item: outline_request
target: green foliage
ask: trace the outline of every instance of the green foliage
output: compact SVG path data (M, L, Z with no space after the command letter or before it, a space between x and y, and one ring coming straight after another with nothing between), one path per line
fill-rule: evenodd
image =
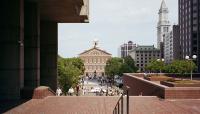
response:
M111 78L114 78L115 75L119 75L120 76L124 73L132 73L137 71L137 67L135 67L135 63L133 59L129 56L125 57L124 59L120 58L115 58L117 57L111 58L111 59L107 61L106 65L105 70L106 75Z
M84 66L84 65L81 59L79 58L65 58L67 59L62 58L58 58L58 80L59 84L61 87L64 93L66 93L70 87L75 86L77 83L78 85L79 78L80 80L80 75L82 75L83 74L85 69Z
M108 77L112 78L116 75L119 75L120 73L120 69L123 62L123 59L119 58L114 57L116 58L112 58L107 61L105 69L105 72Z
M81 75L84 74L85 69L83 61L79 58L71 58L72 64L73 65L79 69L80 69L81 73Z
M164 70L165 69L165 65L163 61L160 61L154 60L152 61L147 65L145 69L151 71L156 72L160 72Z
M131 67L129 69L131 69L131 71L129 73L133 73L133 72L136 72L139 69L135 66L135 62L131 56L128 56L124 58L124 64L127 64L128 67ZM127 72L128 73L128 72Z
M147 65L146 69L150 71L158 72L160 70L165 72L166 73L177 73L183 75L187 73L190 73L192 69L193 72L197 67L196 65L193 61L183 60L176 60L171 63L172 64L165 65L164 62L160 61L157 61L155 60L153 61L149 64Z
M120 68L120 72L119 75L123 75L123 73L132 73L133 71L133 70L127 63L123 63Z
M120 75L122 75L124 73L132 73L137 71L138 69L135 65L135 63L131 56L128 56L124 58L124 62L121 66L120 71Z
M169 73L181 73L179 74L183 75L187 73L190 73L192 69L193 72L197 67L196 65L193 61L183 60L176 60L174 61L170 64L165 67L165 71Z

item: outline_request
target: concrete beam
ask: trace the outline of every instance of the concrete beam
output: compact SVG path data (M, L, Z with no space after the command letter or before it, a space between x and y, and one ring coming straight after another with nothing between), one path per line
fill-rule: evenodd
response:
M88 14L89 5L88 7L89 3L88 0L41 0L39 1L40 5L40 10L41 20L50 21L52 21L60 23L75 23L86 22L84 21L89 19L88 18L89 12Z

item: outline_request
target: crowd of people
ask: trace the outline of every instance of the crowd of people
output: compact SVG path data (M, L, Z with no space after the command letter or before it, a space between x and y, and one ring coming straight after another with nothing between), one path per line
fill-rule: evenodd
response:
M108 84L112 83L106 78L102 77L95 77L87 76L82 78L81 78L80 82L76 86L76 87L72 88L74 87L69 88L69 89L66 94L66 95L71 96L75 95L77 96L81 95L85 96L89 95L90 97L90 95L103 96L117 96L121 94L122 92L122 90L116 87L114 87ZM97 81L99 85L100 86L87 86L89 81ZM63 95L62 91L59 87L56 91L56 95L59 96Z

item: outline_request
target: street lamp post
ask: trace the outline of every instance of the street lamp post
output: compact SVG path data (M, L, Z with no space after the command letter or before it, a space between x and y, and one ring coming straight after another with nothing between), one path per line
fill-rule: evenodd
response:
M192 72L193 74L192 65L192 61L195 60L196 60L197 56L195 55L193 55L191 59L189 56L184 57L186 58L185 59L190 61L191 73L190 72L191 78L192 81Z
M163 57L162 59L157 59L158 62L162 61L163 63L164 61ZM160 69L160 73L162 73L161 70L161 66Z

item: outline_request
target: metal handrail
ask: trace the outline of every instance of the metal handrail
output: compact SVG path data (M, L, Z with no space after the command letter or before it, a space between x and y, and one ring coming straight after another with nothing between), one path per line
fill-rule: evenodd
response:
M125 88L126 92L123 92L117 102L117 103L114 108L113 113L114 114L124 114L124 107L125 109L123 102L123 96L127 95L127 103L126 108L127 114L129 114L129 92L128 91L130 87L126 86ZM120 107L121 104L121 109Z
M50 88L47 89L50 91L55 95L57 94Z

